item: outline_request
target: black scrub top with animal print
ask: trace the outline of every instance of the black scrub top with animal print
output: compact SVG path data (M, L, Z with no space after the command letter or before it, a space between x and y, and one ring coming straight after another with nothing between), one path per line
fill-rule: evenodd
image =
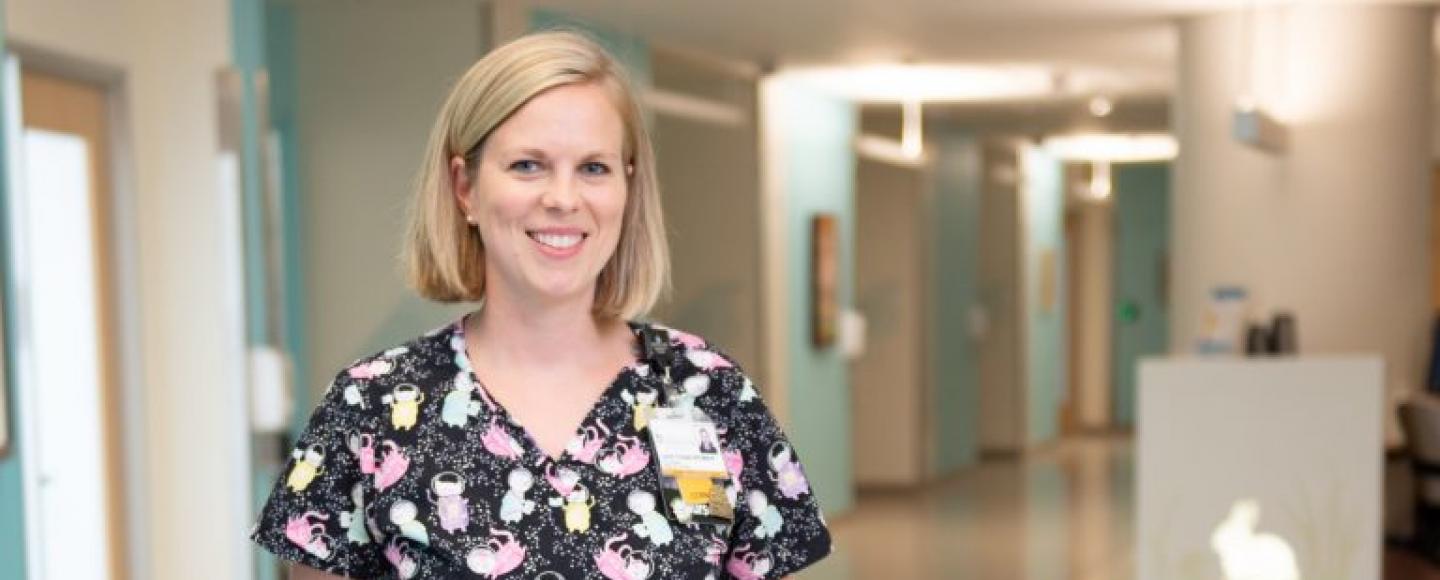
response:
M715 422L732 484L726 490L736 508L733 525L678 524L662 504L654 451L644 431L648 410L656 404L664 384L656 369L638 360L622 370L592 408L560 458L552 460L479 384L464 351L463 319L407 344L361 360L339 374L328 388L259 517L251 539L284 559L347 577L581 579L775 578L797 571L830 553L830 537L797 455L741 369L697 336L666 328L676 353L670 377L682 392L672 403L699 407ZM647 325L630 323L636 333Z

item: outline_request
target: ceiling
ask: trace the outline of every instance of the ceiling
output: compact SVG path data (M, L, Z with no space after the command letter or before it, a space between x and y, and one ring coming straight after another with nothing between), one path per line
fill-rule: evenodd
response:
M1165 94L1173 85L1173 65L1177 50L1176 20L1188 15L1277 4L1275 0L741 0L710 1L648 0L537 0L537 5L553 8L650 41L777 68L888 63L929 63L999 65L1043 65L1063 74L1075 71L1103 72L1112 85L1102 90L1115 94ZM1382 4L1435 3L1379 0L1329 0L1331 4Z

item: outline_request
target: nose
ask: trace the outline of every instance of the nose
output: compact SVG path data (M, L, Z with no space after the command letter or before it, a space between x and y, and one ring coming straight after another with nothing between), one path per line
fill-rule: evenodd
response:
M580 188L576 181L576 175L565 174L551 183L545 190L541 199L542 206L548 210L553 210L565 213L572 213L579 209L580 203Z

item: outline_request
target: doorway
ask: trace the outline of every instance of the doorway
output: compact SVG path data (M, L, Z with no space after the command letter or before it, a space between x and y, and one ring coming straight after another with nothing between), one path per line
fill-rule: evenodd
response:
M116 343L115 272L111 132L108 87L20 65L19 76L19 129L13 132L15 171L10 206L17 312L17 386L20 390L25 447L26 539L31 578L127 578L125 523L122 405ZM89 557L74 558L76 547L82 547Z

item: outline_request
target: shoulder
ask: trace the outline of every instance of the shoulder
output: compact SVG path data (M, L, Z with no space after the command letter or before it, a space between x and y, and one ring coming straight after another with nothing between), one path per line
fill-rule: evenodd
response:
M717 406L731 407L752 400L756 394L753 383L737 360L724 352L722 348L699 334L654 323L648 323L652 328L663 330L669 335L671 345L676 351L675 364L678 369L677 380L681 382L682 388Z
M645 323L652 328L666 332L669 337L671 346L676 349L678 358L683 359L698 370L705 371L730 371L742 374L739 363L727 354L717 345L695 333L653 322Z
M344 398L348 405L369 409L383 406L383 398L396 390L416 390L427 397L451 384L459 370L451 340L455 337L454 324L449 324L435 329L422 335L359 358L341 368L335 375L327 393L327 398L336 396Z

